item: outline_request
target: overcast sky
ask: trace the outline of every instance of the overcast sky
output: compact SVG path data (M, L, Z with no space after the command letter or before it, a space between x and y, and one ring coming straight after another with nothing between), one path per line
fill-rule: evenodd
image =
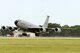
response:
M7 25L11 26L15 26L14 23L15 20L18 19L22 19L26 21L30 22L37 25L42 24L43 24L45 20L47 15L50 15L50 19L49 22L54 23L58 23L62 25L71 25L69 26L76 25L80 25L80 0L0 0L0 26Z

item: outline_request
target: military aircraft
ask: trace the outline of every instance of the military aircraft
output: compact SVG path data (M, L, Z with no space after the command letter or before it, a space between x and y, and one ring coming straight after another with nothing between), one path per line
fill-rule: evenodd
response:
M39 36L39 34L47 32L45 33L49 33L49 31L57 32L61 32L61 29L56 27L57 28L48 28L48 23L50 16L47 16L47 17L43 25L40 25L38 26L26 21L22 20L17 20L13 23L17 26L16 27L6 26L2 26L1 29L4 30L13 31L18 30L22 30L24 32L22 34L27 34L25 32L31 32L35 33L36 36Z

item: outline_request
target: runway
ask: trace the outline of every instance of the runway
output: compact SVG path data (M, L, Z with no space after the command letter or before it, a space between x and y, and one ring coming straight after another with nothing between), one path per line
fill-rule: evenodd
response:
M0 37L0 39L80 39L80 37Z

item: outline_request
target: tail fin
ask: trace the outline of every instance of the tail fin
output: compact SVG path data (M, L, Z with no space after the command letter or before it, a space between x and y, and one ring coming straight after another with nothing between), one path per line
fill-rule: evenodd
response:
M48 27L48 23L50 15L49 17L48 15L43 26L43 28L47 28Z

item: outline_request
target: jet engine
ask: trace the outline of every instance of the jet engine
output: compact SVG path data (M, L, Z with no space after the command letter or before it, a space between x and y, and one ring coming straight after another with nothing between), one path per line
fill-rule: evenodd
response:
M5 26L2 26L1 29L4 30L5 28Z
M17 30L17 27L6 26L2 26L1 29L4 30L8 30L12 31L13 30Z
M57 32L61 32L61 29L59 28L52 28L51 27L52 31Z
M13 30L13 28L12 27L8 27L9 30Z
M13 30L17 30L19 28L15 27L8 27L8 29L12 31Z
M40 31L42 32L46 32L46 29L45 28L41 28Z
M3 30L7 30L8 29L7 26L2 26L1 29Z

